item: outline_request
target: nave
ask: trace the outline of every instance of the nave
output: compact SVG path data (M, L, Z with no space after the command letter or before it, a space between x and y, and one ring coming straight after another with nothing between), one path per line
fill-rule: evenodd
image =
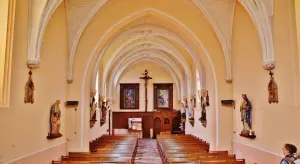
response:
M68 156L62 156L61 161L52 161L52 164L60 164L65 163L74 164L97 163L124 163L147 164L172 164L170 163L187 164L245 164L245 159L237 159L235 155L231 155L226 151L209 151L209 143L206 142L192 135L158 135L156 139L139 139L134 136L116 136L106 135L92 142L90 145L91 153L70 152Z

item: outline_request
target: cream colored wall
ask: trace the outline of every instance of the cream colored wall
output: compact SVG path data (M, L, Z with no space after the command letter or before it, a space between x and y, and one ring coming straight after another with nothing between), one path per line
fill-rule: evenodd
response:
M298 57L300 54L300 0L295 0L295 5L296 21L297 33L298 53ZM300 63L300 58L298 58L299 60L298 60L299 62ZM299 66L299 69L300 69L300 67ZM300 66L300 65L299 63L299 65Z
M268 84L270 77L268 73L262 66L262 53L260 41L255 27L251 19L243 7L239 3L237 4L234 18L232 50L233 76L233 98L236 102L236 107L234 111L234 140L240 143L260 149L270 153L280 155L282 146L286 142L296 144L299 149L300 143L299 141L300 133L295 126L299 124L299 114L300 114L298 93L299 91L298 84L298 65L294 14L293 1L275 0L273 28L275 53L276 63L276 67L273 72L276 81L279 88L279 104L268 104ZM242 125L240 119L240 113L239 108L242 100L240 94L247 94L253 106L252 113L252 121L253 129L257 136L255 140L248 139L238 136L242 129ZM235 152L240 151L235 149ZM243 152L238 152L242 154Z
M148 99L148 106L147 110L149 111L153 111L154 104L153 100L153 83L174 83L173 79L171 77L168 72L165 71L161 66L149 61L144 61L137 63L126 69L120 77L119 83L140 83L139 96L139 109L137 110L123 110L125 109L120 110L120 84L116 89L116 103L113 107L113 111L131 111L135 112L140 111L145 111L145 93L144 80L138 78L144 76L140 73L143 73L145 69L147 69L149 73L148 75L153 78L152 79L148 81L148 95L147 93ZM179 105L177 99L177 94L175 85L173 85L173 108L175 109L179 109Z
M60 6L51 19L46 30L43 43L41 55L41 66L38 70L33 70L33 80L35 84L35 100L34 104L24 104L24 89L28 76L29 71L26 65L27 56L28 22L28 5L27 1L17 1L16 12L14 47L12 62L11 102L9 108L0 108L0 127L1 131L0 150L0 163L9 161L52 146L66 141L65 132L65 108L63 104L67 99L66 91L67 87L66 79L67 71L67 55L68 51L67 32L67 24L64 6ZM47 140L46 137L49 131L49 120L50 106L57 100L61 100L60 106L62 114L61 122L62 122L61 132L63 135L62 137L54 140ZM43 161L46 163L51 161Z
M187 120L185 124L186 126L185 132L186 130L186 134L191 134L200 138L210 143L210 150L217 150L216 133L216 123L217 125L216 118L216 106L214 92L215 94L214 84L212 74L208 73L206 75L206 82L207 86L206 90L208 90L210 106L206 106L207 127L203 127L203 126L199 120L201 116L201 106L198 94L196 94L197 98L197 102L196 107L194 111L194 117L195 121L194 124L194 128ZM197 73L195 70L193 74ZM199 90L200 88L195 87ZM230 147L228 150L230 151Z
M7 34L6 36L7 30L7 25L8 9L8 5L9 1L7 0L2 0L2 2L0 2L0 39L0 104L2 104L3 97L4 74L5 58L6 50L5 52L6 46L6 40Z

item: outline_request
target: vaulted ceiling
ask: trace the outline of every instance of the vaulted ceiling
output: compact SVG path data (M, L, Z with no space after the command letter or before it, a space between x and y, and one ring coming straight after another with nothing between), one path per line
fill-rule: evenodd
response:
M123 15L124 19L116 23L105 33L106 37L102 39L103 43L99 44L101 51L94 70L99 70L99 63L103 63L104 72L103 81L114 79L117 74L116 69L126 62L129 67L129 59L133 59L133 55L137 59L141 58L166 64L166 69L174 74L174 81L178 81L177 89L182 91L185 75L190 82L193 64L197 65L201 77L205 77L205 72L203 64L196 54L202 53L197 50L195 39L186 34L186 30L166 20L167 17L171 18L176 23L180 24L177 19L163 13L154 7L159 2L144 0L149 7L131 15ZM64 3L67 13L69 44L68 82L71 83L73 79L73 65L79 42L85 31L96 22L96 19L104 19L97 16L112 8L110 7L117 4L122 5L126 8L136 5L129 0L123 0L121 1L113 0L29 0L29 28L28 61L28 67L32 69L39 67L40 51L44 33L49 20L59 5ZM184 3L194 6L194 10L200 11L203 15L198 19L203 19L207 22L217 38L223 52L226 70L226 80L231 82L231 47L233 19L236 4L239 3L244 7L251 17L257 29L261 42L263 54L262 60L266 69L272 69L275 65L272 29L273 12L274 0L192 0ZM168 5L171 7L180 0L170 2L164 1L160 1L161 5ZM110 88L118 81L117 77L110 86ZM185 6L183 6L181 12L184 17ZM205 81L201 81L201 85L205 88ZM187 92L190 92L191 84L188 84L189 88ZM120 11L114 11L117 16ZM196 25L198 20L192 20ZM106 85L103 83L101 87L103 89ZM134 22L129 20L134 18ZM178 68L173 68L175 64ZM183 23L182 27L186 27ZM107 15L108 19L111 16Z

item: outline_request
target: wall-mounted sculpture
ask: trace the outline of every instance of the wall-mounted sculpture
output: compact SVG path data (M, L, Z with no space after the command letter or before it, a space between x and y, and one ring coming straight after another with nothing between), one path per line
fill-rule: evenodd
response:
M243 100L240 107L241 117L242 124L243 126L243 130L241 132L240 136L248 138L256 138L256 137L253 130L252 129L252 122L251 117L252 105L248 98L246 94L242 94L242 98Z
M109 101L104 99L103 101L102 99L101 108L101 115L100 126L104 125L106 123L106 119L107 113L110 109L110 106L108 105Z
M207 89L206 91L206 106L210 106L209 99L209 95Z
M29 72L29 76L28 80L25 85L25 90L24 103L27 104L25 103L29 103L33 104L34 102L34 84L32 80L32 71Z
M193 98L189 100L191 101L188 103L186 98L186 102L188 105L188 113L187 111L188 115L188 120L191 125L194 126L194 113L193 102Z
M50 132L48 134L47 139L52 139L61 137L63 135L60 132L61 122L60 124L61 113L59 105L60 104L60 100L57 100L54 105L51 106L50 113L49 124L50 122Z
M206 111L206 106L210 105L209 104L208 99L207 101L208 96L208 94L207 96L208 91L202 91L201 94L200 98L201 102L201 118L200 116L199 120L205 128L207 126Z
M273 74L274 76L273 72L270 71L269 76L270 74L270 81L268 85L268 92L269 96L268 100L270 104L273 103L278 103L278 88L277 84L274 79Z
M95 102L95 98L93 97L90 104L90 128L92 128L97 121L96 118L96 111L97 103Z
M187 107L186 106L185 101L181 101L181 105L180 103L181 109L180 108L181 116L181 120L182 118L181 122L185 122L186 118L186 111Z
M181 130L184 131L185 129L186 115L187 107L187 103L186 105L185 101L181 101L181 105L180 103L181 109L180 108L181 116Z
M192 107L195 108L196 108L196 96L195 94L192 98Z

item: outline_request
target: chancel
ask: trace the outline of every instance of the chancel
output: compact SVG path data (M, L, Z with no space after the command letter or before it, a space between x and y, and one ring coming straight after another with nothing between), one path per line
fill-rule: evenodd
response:
M300 110L300 0L0 0L0 163L9 164L43 164L124 163L152 164L169 163L234 164L291 164L300 161L296 148L300 149L300 133L298 129Z

